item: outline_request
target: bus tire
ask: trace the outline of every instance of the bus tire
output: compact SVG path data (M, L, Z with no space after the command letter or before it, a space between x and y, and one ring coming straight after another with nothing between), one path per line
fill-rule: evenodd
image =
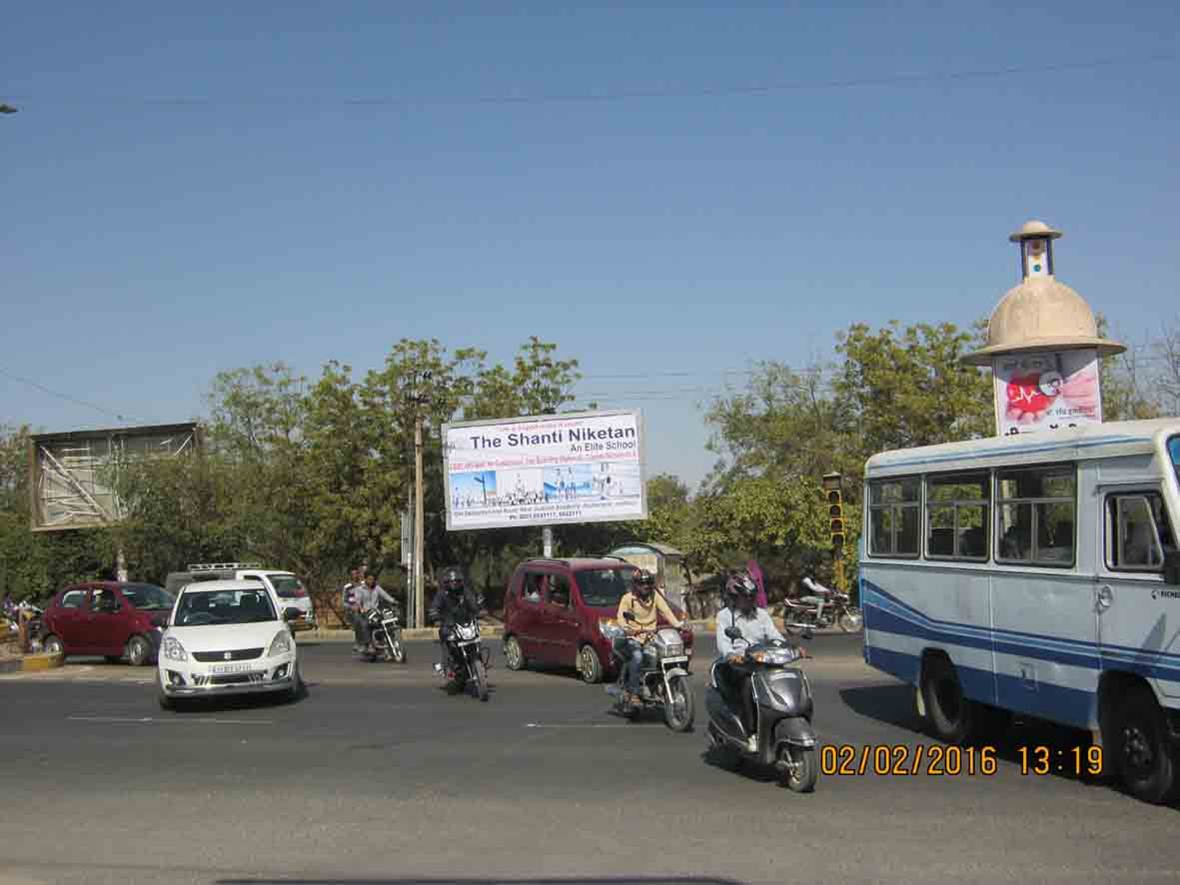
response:
M925 661L922 669L921 688L928 721L935 736L948 744L961 744L969 738L974 728L974 704L965 698L953 664L946 658L940 655L931 655Z
M1165 804L1175 795L1177 784L1176 761L1169 739L1167 723L1153 693L1145 684L1135 684L1128 687L1115 706L1112 724L1114 766L1120 781L1126 791L1140 800L1155 804Z

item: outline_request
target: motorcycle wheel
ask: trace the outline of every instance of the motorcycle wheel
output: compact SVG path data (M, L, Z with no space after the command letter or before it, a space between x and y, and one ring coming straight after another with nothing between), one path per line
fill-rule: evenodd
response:
M785 767L782 777L782 785L794 792L801 793L808 793L814 790L818 775L818 764L815 749L789 746L782 751L783 755L789 755L790 766Z
M686 677L676 676L668 682L672 694L665 700L664 711L665 722L668 728L675 732L687 732L691 730L694 720L694 699L691 687Z
M395 663L401 664L406 662L406 654L404 646L400 640L397 640L392 643L392 658Z
M863 624L863 613L858 609L850 608L841 613L838 620L839 625L842 631L849 633L856 632L862 628Z
M482 660L477 659L474 664L476 680L476 686L478 698L482 702L487 702L489 697L486 668Z

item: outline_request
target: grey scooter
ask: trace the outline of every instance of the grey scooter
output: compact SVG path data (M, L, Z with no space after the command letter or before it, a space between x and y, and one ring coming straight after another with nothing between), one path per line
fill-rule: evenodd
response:
M778 769L783 785L796 792L812 792L818 776L817 741L812 725L813 699L806 675L794 662L808 656L805 650L776 641L745 646L742 662L735 666L749 673L755 700L757 751L752 754L748 748L749 736L741 722L741 700L719 674L720 659L713 664L705 697L709 719L707 738L710 751L738 762L746 759ZM731 625L724 633L735 641L743 639L739 630Z

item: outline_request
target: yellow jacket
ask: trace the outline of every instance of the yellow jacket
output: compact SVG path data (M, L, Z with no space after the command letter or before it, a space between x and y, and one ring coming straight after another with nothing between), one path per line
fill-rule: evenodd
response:
M617 613L618 624L629 634L654 633L658 625L658 616L662 615L668 623L674 627L680 627L681 623L662 596L654 592L649 602L645 604L633 592L627 592L621 599ZM630 611L634 615L635 621L627 621L623 613Z

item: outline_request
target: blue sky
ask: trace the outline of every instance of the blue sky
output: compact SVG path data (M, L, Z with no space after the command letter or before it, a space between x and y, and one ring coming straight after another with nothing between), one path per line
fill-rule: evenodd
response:
M203 412L203 394L217 370L282 359L312 376L333 357L367 370L401 337L437 337L450 346L477 345L505 360L533 333L582 360L581 401L645 409L650 469L699 480L710 464L699 405L761 358L801 365L830 357L835 332L854 321L970 321L988 312L1014 279L1018 262L1006 234L1034 216L1066 230L1057 252L1058 273L1135 342L1174 317L1179 258L1177 4L746 4L258 3L67 3L19 4L6 9L0 95L21 113L0 117L0 283L6 323L0 338L0 369L138 421L181 421ZM55 430L112 424L113 417L0 375L0 420ZM945 74L1046 67L1040 74L943 78Z

